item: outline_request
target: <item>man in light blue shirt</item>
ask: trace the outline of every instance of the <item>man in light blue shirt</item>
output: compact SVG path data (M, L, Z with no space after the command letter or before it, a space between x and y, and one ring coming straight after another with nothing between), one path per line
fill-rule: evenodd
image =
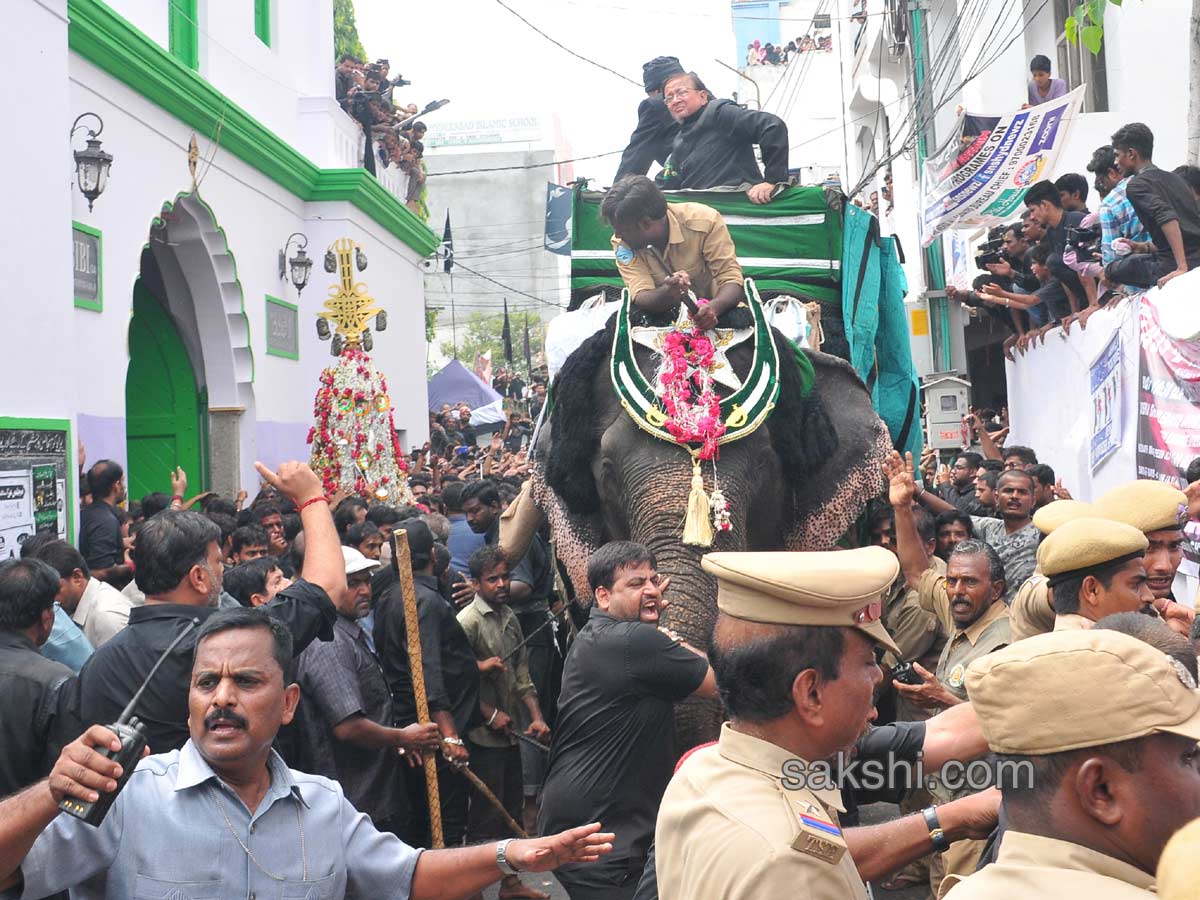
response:
M56 602L54 606L55 617L51 635L40 649L41 655L65 665L77 674L94 652L93 646L81 629L77 626L68 613Z
M66 748L48 779L0 803L0 890L3 897L38 898L70 887L75 900L158 898L165 900L225 900L274 897L321 900L351 895L374 898L469 897L516 870L546 871L564 863L596 860L611 849L613 835L600 833L597 823L548 837L437 851L414 849L392 835L378 832L368 817L352 808L336 781L290 771L270 747L279 727L293 719L300 691L292 681L291 635L286 627L255 608L216 612L199 630L189 693L189 740L182 749L142 759L100 826L92 827L57 811L64 796L89 801L114 788L120 767L91 748L118 746L114 734L96 725Z

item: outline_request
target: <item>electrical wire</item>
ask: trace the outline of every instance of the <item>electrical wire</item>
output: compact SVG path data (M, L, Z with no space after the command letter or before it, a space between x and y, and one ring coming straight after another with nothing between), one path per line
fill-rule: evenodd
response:
M601 158L619 154L624 152L624 148L602 153L562 160L556 160L545 163L457 170L445 172L428 172L426 177L432 177L469 174L500 171L507 171L542 168Z
M562 308L561 304L553 303L529 293L512 287L491 277L462 264L456 263L456 267L463 269L463 270L494 284L507 291L529 298L547 306L558 308Z
M495 0L495 2L545 39L574 57L589 64L612 74L640 88L643 86L641 82L630 78L612 69L573 50L547 34L511 7L501 0Z

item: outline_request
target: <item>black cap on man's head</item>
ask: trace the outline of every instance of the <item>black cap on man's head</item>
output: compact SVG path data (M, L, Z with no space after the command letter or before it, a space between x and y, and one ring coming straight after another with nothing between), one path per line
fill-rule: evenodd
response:
M669 56L659 56L643 65L643 78L644 88L646 92L662 90L664 84L667 78L673 75L686 73L677 57Z

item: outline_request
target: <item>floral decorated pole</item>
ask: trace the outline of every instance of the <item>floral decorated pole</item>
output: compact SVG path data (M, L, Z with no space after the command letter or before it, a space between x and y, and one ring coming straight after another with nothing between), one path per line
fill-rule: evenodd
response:
M407 479L408 468L397 439L386 379L374 366L368 352L373 345L368 320L374 315L376 331L386 329L386 313L375 305L364 283L354 283L354 266L361 272L368 265L365 255L354 241L345 238L337 240L326 254L325 270L339 273L339 283L331 287L324 311L318 314L317 328L320 339L332 339L336 361L322 372L314 404L315 423L307 438L312 447L311 466L322 480L327 495L342 491L357 494L370 501L404 504L413 502ZM330 323L336 324L336 333L331 332Z

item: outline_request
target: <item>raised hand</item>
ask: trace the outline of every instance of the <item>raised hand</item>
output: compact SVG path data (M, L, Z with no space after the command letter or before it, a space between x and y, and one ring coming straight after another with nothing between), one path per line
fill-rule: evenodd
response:
M255 468L263 479L298 506L306 501L318 496L323 496L323 488L320 480L307 464L293 461L281 463L277 472L273 472L260 462L256 461Z
M882 465L883 472L889 483L889 500L893 507L904 507L912 505L916 491L915 481L912 471L912 462L911 453L907 453L907 459L901 457L897 451L893 450L884 459Z

